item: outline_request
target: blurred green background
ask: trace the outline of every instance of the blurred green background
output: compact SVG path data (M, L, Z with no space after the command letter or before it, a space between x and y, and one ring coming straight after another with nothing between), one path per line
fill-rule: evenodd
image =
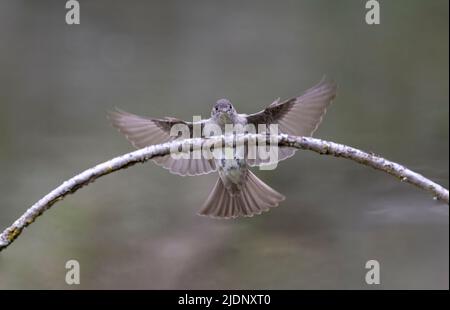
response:
M449 181L449 2L445 0L409 0L381 1L381 25L370 26L365 23L365 0L248 1L81 1L81 25L65 25L65 1L0 0L0 229L9 225L28 207L66 179L95 164L132 150L128 142L107 123L106 111L116 106L133 113L157 117L173 116L190 120L193 114L208 116L213 102L227 96L241 113L256 112L280 96L284 98L296 95L318 82L325 73L339 84L338 97L315 136L372 151L403 164L448 187ZM432 200L429 194L374 170L347 161L301 151L272 171L254 171L261 178L288 198L280 207L255 218L222 221L196 216L218 175L180 178L149 162L103 178L59 203L26 230L16 242L0 254L0 289L146 288L151 289L282 289L374 289L364 283L366 260L375 259L381 263L381 285L374 288L449 289L449 206ZM65 261L76 258L81 264L81 286L65 285Z

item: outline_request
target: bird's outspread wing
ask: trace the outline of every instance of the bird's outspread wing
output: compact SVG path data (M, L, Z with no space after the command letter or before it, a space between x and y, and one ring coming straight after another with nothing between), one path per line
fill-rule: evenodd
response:
M261 111L247 116L247 122L256 126L257 129L258 124L278 124L279 133L283 133L298 136L311 136L318 127L328 107L332 102L336 95L337 86L334 81L329 81L324 77L318 84L304 92L301 96L295 97L281 102L277 100ZM279 153L278 160L286 159L294 154L296 150L289 148L280 148ZM256 165L260 164L259 160L249 161L249 165Z
M256 124L279 124L281 132L292 135L301 136L311 136L318 127L327 108L335 97L336 93L336 83L323 79L317 85L309 89L301 96L292 98L281 102L277 100L261 111L247 116L248 123Z
M111 121L113 126L119 130L136 148L142 148L150 145L163 143L175 140L178 137L170 135L170 131L173 125L182 124L188 126L190 133L192 133L193 127L193 123L184 121L176 118L167 117L159 119L157 118L147 118L136 115L117 109L108 113L108 117ZM192 153L190 153L190 159L176 159L169 155L157 158L152 161L167 169L172 173L184 176L187 175L196 175L205 174L216 171L215 161L201 158L197 159L192 158Z

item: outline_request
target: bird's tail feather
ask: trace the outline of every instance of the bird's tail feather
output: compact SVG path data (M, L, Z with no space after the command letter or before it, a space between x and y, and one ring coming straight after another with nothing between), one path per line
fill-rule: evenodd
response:
M265 211L269 211L270 208L278 206L279 202L285 199L285 197L270 187L257 177L250 171L248 171L247 179L241 190L233 193L225 188L221 179L219 178L216 183L208 198L199 214L202 215L217 218L225 219L236 218L240 216L249 217L260 214Z

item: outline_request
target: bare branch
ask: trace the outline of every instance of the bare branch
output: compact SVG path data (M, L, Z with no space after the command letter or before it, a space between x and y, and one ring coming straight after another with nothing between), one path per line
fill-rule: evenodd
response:
M136 151L117 157L84 171L63 183L33 205L17 220L0 234L0 251L7 247L22 233L23 229L35 221L37 217L47 210L58 201L63 199L67 195L75 192L82 187L105 175L131 166L137 163L142 163L154 158L170 154L171 149L177 149L183 145L191 150L202 149L204 143L208 140L209 145L222 142L226 145L234 144L232 137L217 136L203 139L190 139L145 147ZM310 150L322 154L349 159L359 163L385 172L396 177L404 182L412 184L431 193L435 199L449 203L449 191L443 187L417 173L412 171L401 165L387 160L381 157L345 145L309 137L302 137L290 136L282 134L278 136L278 145L282 147L292 147L297 149ZM265 139L269 144L271 136L248 134L241 136L244 140L260 138Z

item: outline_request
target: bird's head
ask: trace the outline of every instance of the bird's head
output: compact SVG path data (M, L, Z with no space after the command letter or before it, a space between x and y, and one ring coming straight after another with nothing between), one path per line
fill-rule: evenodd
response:
M226 121L232 119L232 117L236 112L233 106L229 100L227 99L219 99L213 107L211 112L211 116L216 119L221 119L222 121Z

